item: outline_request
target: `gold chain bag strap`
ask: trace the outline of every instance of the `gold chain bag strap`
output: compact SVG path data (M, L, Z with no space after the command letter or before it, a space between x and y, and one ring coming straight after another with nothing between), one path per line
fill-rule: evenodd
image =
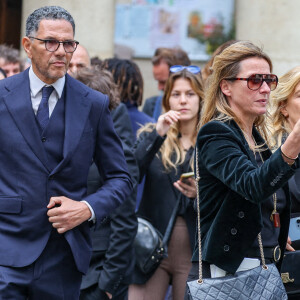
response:
M198 231L199 255L199 279L187 282L187 299L192 300L210 300L214 299L225 300L284 300L288 299L279 272L274 264L266 264L265 261L261 236L261 233L258 234L258 239L261 257L262 265L252 269L235 273L234 275L226 275L225 277L213 278L202 278L202 253L201 242L200 219L200 208L199 185L200 178L199 174L198 157L198 147L196 146L195 152L196 164L196 175L197 197L197 209Z

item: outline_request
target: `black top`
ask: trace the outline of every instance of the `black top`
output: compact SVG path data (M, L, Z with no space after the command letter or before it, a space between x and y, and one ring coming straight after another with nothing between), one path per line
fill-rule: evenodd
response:
M274 208L274 204L273 195L263 202L261 206L263 225L261 232L262 239L262 243L264 247L273 247L278 245L279 236L280 232L280 228L274 227L273 223L270 218L272 212ZM276 191L277 202L276 209L280 216L286 206L286 198L284 192L282 188L281 188ZM255 156L258 166L261 166L263 163L258 152ZM259 247L257 238L252 246Z
M292 214L299 214L300 212L300 169L297 169L295 175L289 180L289 184L291 199L291 210Z

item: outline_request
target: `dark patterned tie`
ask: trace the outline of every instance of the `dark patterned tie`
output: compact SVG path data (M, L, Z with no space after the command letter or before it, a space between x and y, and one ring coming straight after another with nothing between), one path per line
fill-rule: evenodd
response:
M38 108L37 114L36 116L39 124L42 130L44 130L47 125L49 121L49 114L48 101L51 94L54 88L51 86L47 86L49 87L44 86L42 89L42 99Z

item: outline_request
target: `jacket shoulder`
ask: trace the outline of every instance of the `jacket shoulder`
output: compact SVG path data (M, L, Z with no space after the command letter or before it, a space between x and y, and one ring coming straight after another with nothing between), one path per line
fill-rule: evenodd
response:
M68 88L72 88L75 92L76 94L85 96L86 101L90 101L93 103L101 103L105 105L108 105L109 100L107 95L104 95L104 94L89 87L71 76L67 74L66 75L66 85Z
M0 80L0 89L1 93L0 94L2 95L4 91L10 91L21 84L25 82L27 78L27 80L29 84L28 70L26 70L20 73L4 79L2 80Z
M241 131L241 130L236 123L232 120L227 121L225 122L217 120L213 120L204 125L199 131L198 135L198 139L201 139L201 137L206 136L219 135L217 136L224 135L229 135L236 136L236 135L240 136L242 132Z

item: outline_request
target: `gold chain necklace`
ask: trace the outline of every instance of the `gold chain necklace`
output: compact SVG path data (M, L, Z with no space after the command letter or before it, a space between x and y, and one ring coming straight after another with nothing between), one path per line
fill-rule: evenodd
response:
M273 222L273 226L276 228L279 228L280 226L280 216L278 212L277 211L277 198L276 191L273 195L273 210L270 217L271 222ZM260 151L256 151L258 152L261 159L262 163L264 163L264 161ZM255 145L257 147L255 139L253 138ZM254 157L256 153L256 152L254 149Z

